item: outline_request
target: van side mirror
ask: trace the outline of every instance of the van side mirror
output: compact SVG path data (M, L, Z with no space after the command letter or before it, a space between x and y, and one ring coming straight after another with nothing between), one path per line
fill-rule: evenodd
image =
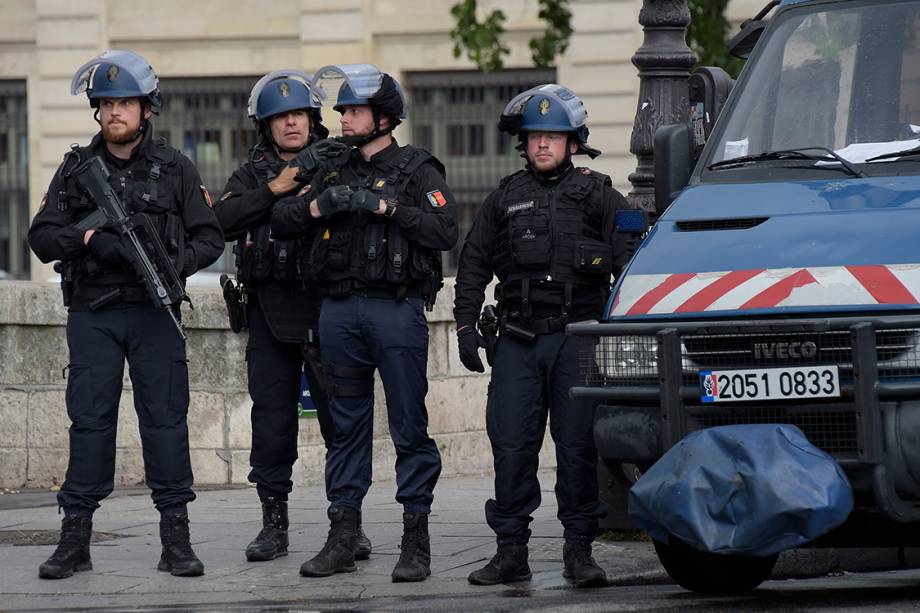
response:
M729 51L733 56L747 60L760 38L766 28L767 22L759 20L749 20L743 23L741 30L729 41L728 46Z
M767 26L768 22L765 18L770 11L780 4L780 0L771 0L766 6L751 19L746 20L742 23L740 32L733 37L728 44L728 49L731 54L742 59L747 59L753 50Z
M691 133L687 124L673 124L660 127L655 131L653 143L655 188L655 205L656 211L659 216L663 213L684 187L688 184L691 170Z

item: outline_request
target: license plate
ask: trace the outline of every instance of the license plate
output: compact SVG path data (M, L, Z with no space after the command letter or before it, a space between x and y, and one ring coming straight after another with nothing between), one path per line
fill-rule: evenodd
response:
M810 398L840 397L840 389L838 367L833 366L798 367L700 372L701 398L703 403Z

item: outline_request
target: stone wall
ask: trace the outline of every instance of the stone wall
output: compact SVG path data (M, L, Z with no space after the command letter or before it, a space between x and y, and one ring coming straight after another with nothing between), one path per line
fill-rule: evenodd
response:
M69 422L64 405L65 382L62 373L67 364L66 315L56 284L31 282L0 282L0 488L49 487L62 482L67 467ZM246 483L251 434L244 354L247 336L232 334L227 327L225 307L217 288L190 288L195 310L183 310L189 336L188 350L191 397L189 420L191 457L197 484ZM431 432L441 451L445 474L479 474L491 471L491 453L485 430L484 411L488 376L468 373L459 362L450 307L453 301L453 282L449 279L434 311L428 314L430 330L428 406ZM143 466L130 380L125 372L125 385L119 410L116 483L122 485L143 484ZM315 418L302 418L300 426L295 482L321 481L324 450ZM379 379L375 387L374 478L392 480L395 455L386 427L385 399ZM552 453L548 448L542 464L554 464Z

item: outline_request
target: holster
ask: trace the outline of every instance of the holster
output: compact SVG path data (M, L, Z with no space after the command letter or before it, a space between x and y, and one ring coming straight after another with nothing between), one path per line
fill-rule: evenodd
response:
M222 274L220 278L220 284L222 288L228 314L230 328L235 333L239 333L243 330L248 328L248 324L246 308L246 295L244 289L241 284L238 284L226 274Z

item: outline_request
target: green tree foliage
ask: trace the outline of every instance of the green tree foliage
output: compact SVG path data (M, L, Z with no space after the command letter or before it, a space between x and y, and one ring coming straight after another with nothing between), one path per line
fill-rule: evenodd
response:
M454 56L459 57L464 53L480 69L487 72L501 69L509 50L502 42L506 17L500 9L493 10L481 23L477 18L477 0L461 0L450 9L457 23L450 35L454 43ZM688 0L691 18L687 36L688 44L698 56L700 65L712 65L721 67L735 78L744 62L728 53L726 42L730 35L730 26L724 15L728 0ZM538 17L546 23L546 29L542 37L532 39L529 44L534 64L538 67L549 67L556 57L566 51L572 34L570 0L540 0Z
M688 46L696 53L699 59L698 66L718 66L727 71L735 79L743 66L743 61L731 55L728 50L726 42L731 36L729 21L725 18L724 12L729 0L688 0L691 17L691 21L687 35Z
M453 52L455 57L459 57L465 49L467 57L483 71L488 72L501 69L503 65L503 56L509 53L509 48L501 43L501 36L504 32L505 14L500 10L493 10L481 24L477 19L476 14L477 4L476 0L462 0L451 7L451 13L456 20L456 27L450 33L451 39L455 42Z
M493 10L481 23L476 16L477 0L462 0L451 7L451 13L456 21L456 27L449 33L454 43L453 56L460 57L465 51L467 57L481 70L487 72L501 69L503 65L503 57L509 54L509 48L502 43L501 38L505 31L504 24L506 17L500 9ZM530 39L529 45L535 67L547 67L551 65L556 56L564 53L568 46L572 32L571 23L571 13L568 8L568 0L539 0L539 16L547 25L542 37Z

